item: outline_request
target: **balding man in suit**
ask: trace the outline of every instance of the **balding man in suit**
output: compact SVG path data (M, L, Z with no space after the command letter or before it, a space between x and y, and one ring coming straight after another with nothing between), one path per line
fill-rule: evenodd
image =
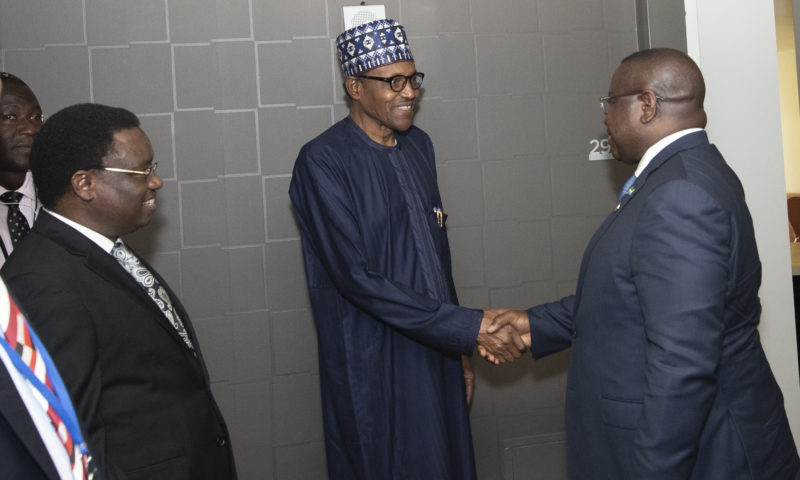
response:
M703 107L705 87L699 67L686 55L673 49L650 49L626 57L613 75L608 96L600 98L614 158L637 167L636 174L620 192L619 202L592 238L583 257L576 294L524 311L511 310L497 318L497 326L510 323L526 334L534 357L538 358L571 347L566 402L566 423L570 477L574 479L690 479L694 480L795 479L800 463L784 409L783 399L759 340L761 266L752 223L740 181L705 133L706 117Z

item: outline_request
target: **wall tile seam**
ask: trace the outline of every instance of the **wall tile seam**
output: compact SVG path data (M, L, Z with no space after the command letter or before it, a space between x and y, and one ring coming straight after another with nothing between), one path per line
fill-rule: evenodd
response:
M224 314L226 318L230 318L230 316L237 315L262 314L260 313L269 314L269 309L254 309L252 310L224 310ZM271 321L268 319L263 319L264 322ZM266 299L266 294L265 297Z
M177 98L175 104L173 111L175 113L199 112L207 111L214 112L214 107L181 107L177 106ZM176 89L173 90L177 93ZM173 84L177 82L173 82Z
M619 30L619 31L604 29L606 28L586 27L580 27L576 28L572 28L568 30L542 30L539 32L543 35L547 35L554 36L559 35L563 36L572 34L577 33L594 32L599 33L606 33L610 31L617 33L625 33L636 30Z
M47 47L21 47L19 48L0 48L0 52L2 52L2 58L4 62L6 52L16 53L17 52L45 52ZM81 45L74 45L77 46L83 46Z
M213 248L222 249L222 243L198 244L193 244L185 243L182 238L181 250L184 251L207 249Z
M251 35L250 37L232 37L212 38L208 41L213 44L218 43L224 43L247 42L255 42L255 38Z
M229 173L217 174L216 179L217 180L235 179L242 178L248 178L253 177L251 178L263 177L259 170L254 172L234 173ZM258 161L260 171L260 160L259 163Z
M183 186L184 185L199 184L206 183L214 183L218 182L219 178L212 178L208 179L196 179L178 180L177 182L179 187Z
M130 45L142 45L163 44L168 44L171 42L168 40L132 40L127 42Z
M292 174L290 173L286 173L288 174L273 174L261 175L263 179L267 180L276 179L282 179L291 178Z
M427 99L435 100L444 103L464 103L473 101L476 97L475 96L461 97L449 97L442 95L436 97L426 97L421 100L423 102Z
M130 49L132 45L128 44L126 45L108 45L90 46L92 45L87 46L88 50L89 50L90 54L96 50L101 50L124 49Z
M249 244L227 245L220 247L222 251L229 252L239 250L261 249L265 246L264 243L251 243Z
M261 184L261 189L264 227L264 235L265 243L270 237L269 229L270 231L269 211L268 188L267 186L268 182L267 178L262 177ZM268 279L267 277L266 254L265 250L265 261L264 276L265 285L267 285ZM283 179L286 177L277 177ZM266 242L265 244L265 248L266 250Z
M272 380L284 380L293 377L319 377L319 373L308 371L303 371L301 372L292 373L284 374L277 374L272 376Z
M282 443L276 442L273 438L272 448L274 454L275 449L280 449L298 447L307 446L319 443L320 441L324 440L324 437L319 437L319 439L314 440L310 440L302 442L288 443ZM274 465L277 463L277 459L274 460ZM277 467L274 474L277 475ZM276 475L274 478L278 478Z
M259 100L257 106L259 108L277 108L294 107L298 107L297 103L293 103L271 104L265 104L261 103L260 98L260 92L259 94ZM260 84L260 79L258 82L259 86Z
M540 92L536 92L524 93L511 92L507 93L480 93L476 96L476 100L484 99L501 98L530 98L543 97L545 93L544 91Z
M476 164L481 162L480 158L474 157L468 158L451 158L446 160L440 161L437 158L436 164L437 166L444 167L463 165ZM434 141L434 148L436 145L436 141Z
M245 108L223 109L219 109L213 106L213 112L216 114L244 113L251 113L258 114L258 108Z
M294 237L289 237L273 239L267 239L264 244L270 245L268 244L288 243L300 241L301 237L298 236Z
M322 104L318 105L300 105L296 106L296 110L317 110L332 109L332 105L330 104Z
M294 41L290 39L286 40L254 40L254 43L256 47L263 45L284 44L290 44Z
M232 320L231 316L237 315L241 315L257 313L264 313L268 311L262 310L250 310L248 311L226 311L222 317L217 315L211 316L200 316L192 315L191 319L194 324L200 321L207 322L224 323L224 322ZM265 322L270 320L264 319Z
M260 384L272 386L273 382L271 381L271 377L267 378L248 380L231 380L221 381L227 384L231 387L247 386L254 385L258 385Z
M268 308L268 312L272 314L276 314L297 313L301 313L310 312L310 308L288 308L290 309L269 310Z
M148 257L152 257L158 255L180 255L182 250L178 249L171 249L169 250L162 250L150 251L146 252L146 256ZM143 255L145 255L144 252Z
M473 34L475 40L485 38L498 38L502 37L506 38L511 37L532 36L541 37L543 32L537 31L533 31L531 32L499 32L481 33L477 33Z

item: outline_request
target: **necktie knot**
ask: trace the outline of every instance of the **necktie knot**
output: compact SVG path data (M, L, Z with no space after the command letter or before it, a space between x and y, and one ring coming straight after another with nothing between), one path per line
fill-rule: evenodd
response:
M6 204L19 204L23 196L20 192L14 191L7 191L0 196L0 201Z

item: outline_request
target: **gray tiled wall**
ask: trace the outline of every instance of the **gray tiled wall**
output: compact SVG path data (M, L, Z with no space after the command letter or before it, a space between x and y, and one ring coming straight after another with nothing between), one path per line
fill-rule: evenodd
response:
M241 478L257 480L325 479L325 470L315 332L306 291L298 233L286 193L294 159L300 146L347 113L333 53L333 39L343 29L341 7L358 3L353 0L0 0L0 67L24 78L33 88L48 113L77 102L93 101L127 107L138 114L154 146L165 182L154 222L130 238L180 293L197 327L219 401L230 424ZM588 162L589 140L605 136L596 98L604 93L617 62L637 47L635 0L386 0L387 13L406 25L419 70L428 74L416 123L431 134L436 148L442 194L448 213L456 282L462 303L472 306L526 307L572 293L582 252L593 230L614 204L616 190L631 171L610 161ZM534 363L529 357L511 366L493 367L475 358L479 384L472 410L472 426L480 480L512 478L502 465L514 455L506 447L530 438L556 438L563 429L563 403L567 352ZM545 466L558 477L564 465Z

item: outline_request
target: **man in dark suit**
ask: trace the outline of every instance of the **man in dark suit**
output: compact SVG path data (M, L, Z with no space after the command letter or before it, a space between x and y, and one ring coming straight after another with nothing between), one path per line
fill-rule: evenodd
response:
M75 402L78 415L85 425L89 445L100 466L128 478L155 479L235 479L236 475L227 428L210 389L207 371L187 312L162 278L119 239L147 224L156 208L156 192L164 184L155 172L152 147L136 116L126 110L93 104L72 105L52 116L41 129L31 152L31 167L43 208L30 233L1 270L9 286L30 315L30 321L52 355Z
M601 99L612 152L616 160L638 165L635 178L621 191L619 203L592 238L584 254L575 295L523 311L510 310L497 319L495 327L509 323L527 333L533 355L537 358L571 347L566 403L566 423L570 477L574 479L726 479L794 479L800 464L783 405L783 398L763 351L757 330L761 309L758 293L762 273L752 223L739 179L705 135L706 115L703 108L705 89L701 71L687 55L669 48L640 51L624 59L612 78L609 94Z

